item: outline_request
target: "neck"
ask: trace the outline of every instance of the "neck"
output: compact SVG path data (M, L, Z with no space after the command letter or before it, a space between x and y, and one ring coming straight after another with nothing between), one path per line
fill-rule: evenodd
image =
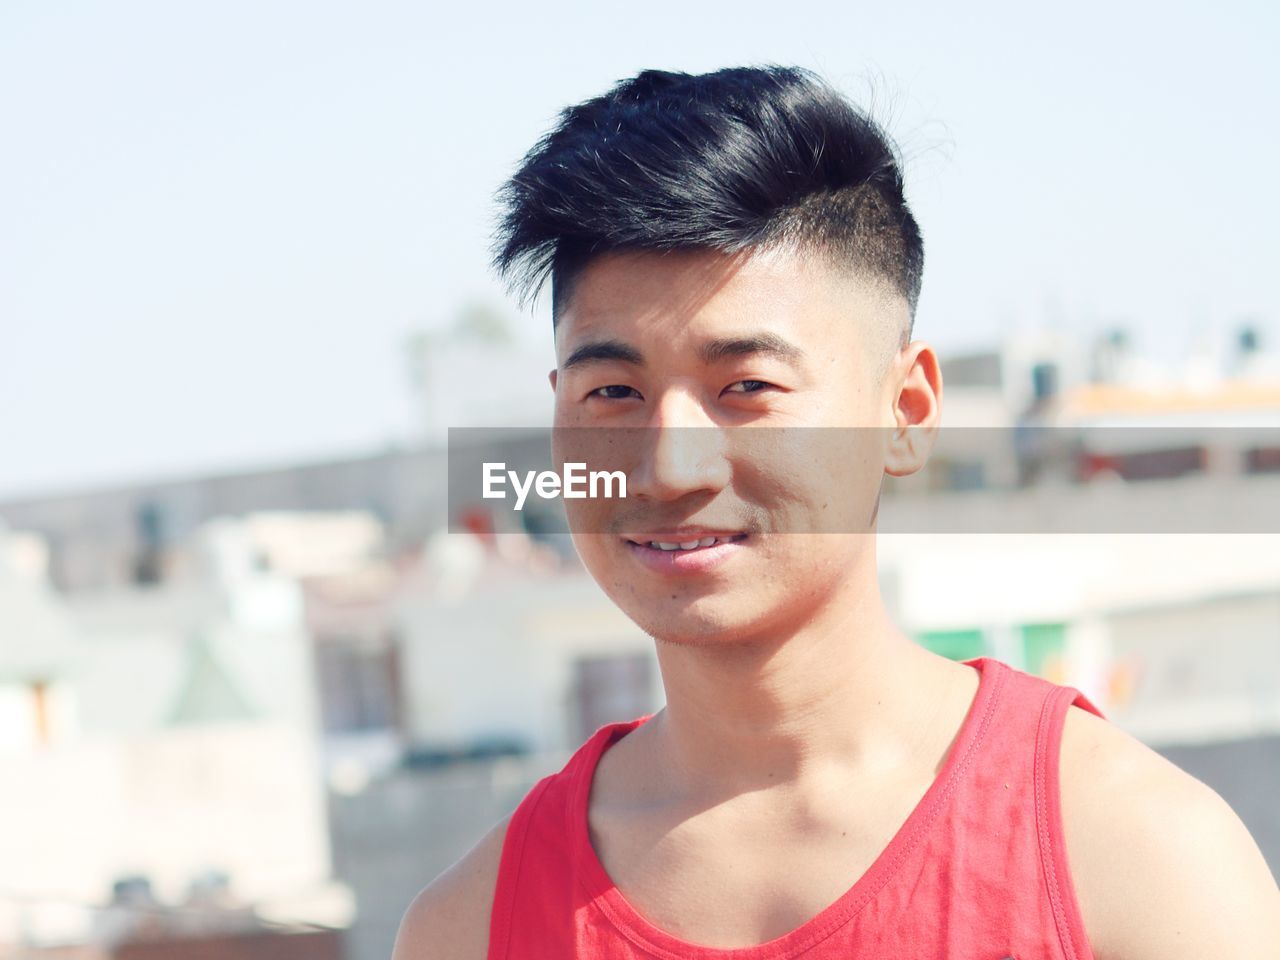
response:
M729 795L773 785L798 783L821 771L890 768L927 752L931 722L950 705L943 691L955 690L955 670L967 670L920 649L892 625L873 580L869 589L851 589L766 643L691 646L659 642L658 653L668 705L646 725L667 786L676 793Z

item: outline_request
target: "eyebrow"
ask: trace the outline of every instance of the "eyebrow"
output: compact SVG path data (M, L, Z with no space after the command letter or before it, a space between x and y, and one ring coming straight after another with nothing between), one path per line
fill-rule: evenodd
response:
M644 358L638 350L619 340L605 340L586 343L576 348L565 361L562 370L593 363L608 362L621 362L641 367L645 366Z
M743 336L713 340L701 346L697 352L705 364L711 365L729 359L764 354L797 366L806 354L802 349L774 333L762 332Z
M731 359L757 355L768 355L796 366L804 359L805 351L775 333L764 332L741 336L711 340L699 347L697 353L704 364L711 365ZM573 350L563 365L564 370L593 363L620 362L643 368L646 363L640 351L620 340L603 340L585 343Z

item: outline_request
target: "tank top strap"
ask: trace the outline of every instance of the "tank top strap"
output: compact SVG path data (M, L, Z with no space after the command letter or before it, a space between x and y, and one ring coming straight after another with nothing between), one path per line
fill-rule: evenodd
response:
M1046 695L1040 713L1036 743L1034 779L1037 831L1048 894L1063 951L1067 960L1092 960L1093 955L1085 934L1082 916L1071 880L1063 824L1061 800L1060 756L1062 735L1068 711L1074 704L1103 719L1103 713L1082 693L1073 687L1053 685Z
M1044 913L1044 924L1055 931L1057 943L1064 960L1093 960L1071 879L1063 830L1059 762L1062 733L1069 708L1074 704L1102 718L1098 707L1076 687L1061 685L992 659L982 658L984 669L996 669L1006 675L981 762L963 785L951 814L964 822L950 828L956 836L966 835L983 849L982 862L970 865L975 877L996 866L1011 881L1010 890L1043 890L1043 901L1023 903L1022 910Z
M518 930L521 942L543 944L548 950L547 956L590 956L573 947L577 932L575 921L591 901L580 874L578 852L571 840L577 835L571 820L583 791L589 790L591 777L600 756L609 744L648 719L648 715L636 719L602 726L576 750L561 770L543 778L527 793L510 818L502 849L490 918L488 960L504 960L525 955L513 943L513 931Z

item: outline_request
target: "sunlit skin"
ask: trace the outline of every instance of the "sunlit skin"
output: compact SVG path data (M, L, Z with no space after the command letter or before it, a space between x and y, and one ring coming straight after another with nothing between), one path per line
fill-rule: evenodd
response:
M597 259L583 273L557 323L557 370L552 372L559 461L567 448L576 460L589 440L578 428L609 427L619 449L589 461L592 467L627 465L628 498L565 501L578 550L586 566L614 601L651 635L672 643L753 644L779 642L821 610L837 616L875 584L874 539L870 534L882 476L907 474L921 467L936 428L941 395L936 356L923 341L897 348L908 321L906 302L879 283L834 270L815 258L777 252L737 260L711 252L617 254ZM696 539L693 533L734 535L738 540L689 555L637 548L635 541Z

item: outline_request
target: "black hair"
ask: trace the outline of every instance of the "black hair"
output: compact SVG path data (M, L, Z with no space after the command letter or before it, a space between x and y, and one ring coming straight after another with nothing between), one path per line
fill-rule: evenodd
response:
M907 301L913 318L922 279L923 249L921 234L905 200L901 164L894 144L873 120L809 71L792 67L729 68L701 75L649 69L618 83L605 94L563 110L556 125L527 153L514 176L498 192L504 210L496 238L494 266L525 303L551 278L553 317L558 317L576 277L594 256L611 251L709 249L734 254L790 242L887 282Z

